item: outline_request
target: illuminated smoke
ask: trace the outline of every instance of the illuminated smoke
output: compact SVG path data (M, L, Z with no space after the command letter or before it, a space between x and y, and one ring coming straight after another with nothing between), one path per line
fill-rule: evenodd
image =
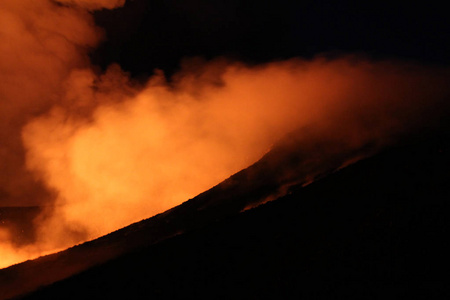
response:
M102 35L94 25L91 15L85 11L68 7L49 0L1 0L0 5L0 162L1 167L0 178L0 206L13 206L44 205L52 200L52 196L35 175L27 171L25 165L25 152L21 138L22 127L32 118L46 112L54 105L63 101L64 83L73 70L90 66L87 56L88 50L96 46ZM9 243L17 239L0 223L1 236L0 241L0 266L5 266L9 261L4 249L15 247ZM92 3L102 3L98 1L88 1ZM15 257L17 252L10 255Z
M11 262L93 238L168 209L196 195L257 160L277 141L298 128L312 128L343 140L342 151L357 149L368 143L386 145L398 136L425 126L446 113L444 107L448 94L448 70L395 62L371 62L354 56L331 60L320 58L308 61L297 59L255 66L219 59L208 63L193 59L185 63L181 71L168 81L160 71L144 85L133 82L117 65L113 65L103 74L96 74L84 56L88 49L95 46L101 36L95 28L89 14L80 10L114 6L124 1L112 1L110 6L101 1L77 1L79 8L71 8L75 1L58 1L65 5L56 5L51 2L31 0L20 6L14 1L1 2L1 13L10 18L0 18L16 31L1 33L12 40L8 46L0 46L2 57L14 57L11 62L2 62L2 79L13 82L2 85L1 93L5 94L1 114L8 118L1 127L3 145L0 159L10 173L3 174L0 187L13 196L19 184L22 191L35 191L38 185L31 180L35 177L45 184L48 199L53 194L48 207L37 220L37 235L35 243L19 249L9 242L8 231L0 231L0 254L11 255Z
M33 178L23 169L23 150L21 142L21 129L28 119L46 111L54 104L61 100L62 84L73 68L89 65L83 49L95 46L99 36L85 12L77 11L62 7L58 7L46 1L23 0L23 1L6 0L0 2L0 71L0 162L2 169L0 176L0 199L4 205L10 205L35 203L37 200L28 200L35 195L37 186Z

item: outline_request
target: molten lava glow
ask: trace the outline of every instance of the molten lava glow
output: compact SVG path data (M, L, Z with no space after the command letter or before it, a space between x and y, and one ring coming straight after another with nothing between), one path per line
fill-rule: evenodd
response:
M0 230L0 258L1 256L0 264L0 268L2 268L13 264L21 261L28 258L26 254L22 253L20 249L15 249L12 245L7 242L3 242L11 239L10 235L8 231L1 229Z
M163 75L158 72L144 84L135 83L115 64L103 74L95 73L86 58L86 49L95 45L100 36L92 23L91 16L83 10L120 5L124 1L58 1L70 6L62 6L46 0L8 1L0 2L1 37L10 39L10 43L0 45L1 60L3 84L0 91L6 101L2 101L0 114L10 121L1 124L0 140L8 145L0 150L0 161L10 169L0 180L1 187L16 201L26 197L15 191L20 187L33 191L37 189L33 176L43 182L47 190L52 191L55 197L40 202L53 204L36 221L37 234L35 242L23 247L16 247L6 228L0 230L0 267L94 238L168 209L195 196L260 158L273 144L287 133L301 127L314 128L342 138L342 150L357 149L368 143L386 144L396 137L437 118L448 95L448 71L393 62L371 62L353 57L330 60L319 58L309 61L295 59L253 67L220 59L204 64L194 59L167 83ZM25 152L25 163L16 155Z

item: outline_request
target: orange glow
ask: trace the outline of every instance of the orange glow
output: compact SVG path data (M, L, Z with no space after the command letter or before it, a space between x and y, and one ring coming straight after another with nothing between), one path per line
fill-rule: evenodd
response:
M1 229L0 230L0 258L1 256L0 264L0 268L3 268L16 263L27 259L28 258L26 254L20 252L20 250L14 248L14 246L7 242L11 239L9 232L5 230Z
M20 57L10 63L1 61L14 73L9 84L0 87L8 100L17 99L17 107L2 102L0 116L18 121L14 128L1 125L11 133L1 141L16 141L0 157L1 162L20 169L14 178L24 173L29 178L36 177L56 194L52 207L36 220L37 236L35 243L21 248L14 247L6 229L0 232L0 267L89 240L166 210L195 196L256 161L277 141L296 128L315 128L342 139L342 150L357 149L370 142L382 146L404 133L426 124L443 113L441 107L448 95L447 82L449 71L392 62L371 62L353 57L330 60L319 58L309 61L295 59L253 67L238 63L219 60L181 70L168 85L163 75L157 73L143 86L136 85L115 64L104 74L96 74L86 59L86 46L95 46L100 36L92 23L91 16L81 10L37 0L24 1L8 0L0 3L0 32L11 39L11 46L0 45L1 57L11 57L15 51ZM121 5L122 1L61 1L57 2L93 9ZM9 178L0 178L0 184L15 190L21 185L29 186L33 180L18 183ZM16 148L25 149L25 162L9 163ZM25 20L44 30L30 31L24 27ZM60 40L57 36L68 37Z
M52 216L41 225L41 236L51 239L44 241L58 247L65 246L65 239L61 240L60 235L67 236L63 226L85 233L85 239L94 238L168 209L204 191L257 160L275 142L285 134L300 127L314 127L329 131L330 136L342 136L342 150L357 149L370 142L381 144L415 123L410 117L426 110L424 99L432 95L435 100L442 82L430 80L430 87L422 89L418 95L411 95L410 86L417 80L425 80L413 72L403 72L401 68L385 63L352 65L345 59L329 61L319 59L309 62L294 60L252 68L232 63L220 67L220 84L212 84L201 79L192 81L191 74L180 73L175 87L169 88L160 76L151 79L146 87L140 90L128 86L131 96L122 95L122 87L112 86L94 92L77 84L69 86L88 93L79 95L81 103L95 101L100 103L89 118L77 115L61 106L27 124L23 131L23 140L28 150L27 166L41 176L50 188L58 192L57 207ZM115 68L101 79L109 83L108 75L117 78L124 75ZM204 66L206 73L219 66L212 64ZM117 102L110 102L111 98L123 98Z

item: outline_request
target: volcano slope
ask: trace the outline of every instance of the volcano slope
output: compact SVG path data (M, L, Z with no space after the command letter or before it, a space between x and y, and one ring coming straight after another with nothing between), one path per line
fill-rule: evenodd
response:
M311 163L301 159L301 151L292 151L292 147L279 147L268 153L262 160L210 190L165 213L132 225L99 239L70 249L60 253L17 265L0 271L0 295L4 298L13 297L29 299L153 298L160 299L189 298L296 298L301 297L392 298L422 295L428 299L448 296L447 284L441 274L445 274L449 225L448 217L450 145L449 135L445 132L412 139L340 170L341 163L356 154L339 155L329 152L327 166L335 164L334 172L325 172L315 164L316 180L309 184L311 172L302 173ZM322 144L315 144L316 149L333 149ZM276 200L248 210L259 203L278 198ZM368 155L366 150L359 155Z

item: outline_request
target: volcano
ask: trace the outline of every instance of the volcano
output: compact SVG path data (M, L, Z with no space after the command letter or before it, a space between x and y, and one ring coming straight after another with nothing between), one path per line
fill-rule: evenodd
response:
M354 298L391 298L425 295L429 298L448 297L448 288L444 279L449 225L447 204L450 194L448 171L450 159L450 137L446 130L416 136L374 154L371 145L352 153L333 153L333 142L308 144L292 135L280 142L257 163L239 172L213 188L170 210L97 239L57 253L0 270L0 299L36 299L150 298L157 299L198 298L323 298L337 297ZM320 158L302 155L305 144L309 153L320 153Z
M14 298L197 298L389 298L417 296L444 298L447 288L440 275L445 270L447 222L450 73L449 22L444 6L343 1L232 1L60 0L2 0L0 8L0 269L0 300Z

